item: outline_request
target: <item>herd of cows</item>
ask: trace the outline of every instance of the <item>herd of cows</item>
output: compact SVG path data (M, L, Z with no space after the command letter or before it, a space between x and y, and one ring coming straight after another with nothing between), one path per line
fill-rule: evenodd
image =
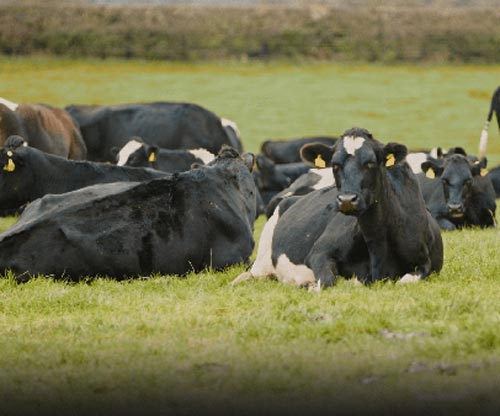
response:
M469 226L496 227L496 198L500 197L500 167L487 171L485 153L488 128L494 113L500 126L500 86L493 94L490 110L481 138L479 157L469 155L459 146L445 151L439 148L410 152L403 144L379 142L365 128L350 128L338 137L312 137L290 140L269 140L261 144L260 154L245 153L237 125L196 104L163 102L109 106L72 105L63 109L44 104L17 104L0 97L0 216L21 214L17 222L0 235L0 274L10 270L21 281L40 274L71 280L101 275L121 279L158 274L181 274L249 262L254 246L254 222L261 213L267 217L258 245L256 261L232 283L258 278L276 278L280 281L315 290L335 284L340 275L367 283L386 278L407 282L417 281L443 268L443 246L441 230L453 230Z

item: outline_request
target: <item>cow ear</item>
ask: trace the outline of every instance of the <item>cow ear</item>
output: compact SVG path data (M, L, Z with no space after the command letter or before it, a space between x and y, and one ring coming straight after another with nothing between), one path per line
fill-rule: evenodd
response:
M421 168L427 178L432 179L441 176L442 173L444 169L443 167L432 161L426 161L421 164Z
M300 150L300 156L303 161L307 163L313 164L315 167L320 168L331 167L331 160L334 152L332 147L319 143L310 143L302 146Z
M253 169L255 162L255 158L254 154L247 152L248 153L243 153L241 156L244 162L244 163L250 171L251 173L253 170Z
M6 161L2 168L4 170L2 171L10 172L14 172L16 168L16 164L13 159L14 157L14 153L12 150L8 149L4 149L4 152L7 160ZM18 158L16 156L16 162L18 162Z
M383 147L383 151L384 159L384 163L385 167L390 168L401 162L405 160L406 156L407 156L408 150L406 146L398 143L389 143Z
M488 158L484 157L478 161L474 162L471 167L471 172L473 176L484 176L488 173L487 166L487 159Z

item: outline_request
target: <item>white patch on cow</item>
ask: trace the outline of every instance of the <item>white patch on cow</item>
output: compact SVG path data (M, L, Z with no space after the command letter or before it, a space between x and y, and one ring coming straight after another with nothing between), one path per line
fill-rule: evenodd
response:
M193 156L203 161L204 164L208 164L210 162L215 159L215 158L214 154L213 154L207 150L202 148L197 148L199 149L189 150L189 151Z
M318 190L335 184L335 180L334 178L332 169L328 168L326 169L311 169L310 172L314 174L319 175L320 177L319 181L313 186L313 189Z
M400 284L402 284L415 283L421 280L421 275L419 274L415 274L407 273L397 282Z
M223 127L231 127L235 132L238 138L241 138L240 132L235 122L225 118L221 118L221 123Z
M276 267L276 275L279 281L284 283L289 284L300 286L307 286L316 285L316 282L313 271L305 265L301 264L297 265L290 261L286 254L283 254L279 256Z
M430 156L436 159L440 158L439 157L438 153L438 149L439 148L436 147L432 148L430 152Z
M347 153L351 155L354 155L355 151L362 147L362 146L366 139L362 137L344 136L343 141L344 147Z
M17 109L18 105L18 104L12 102L7 100L0 97L0 104L2 104L9 108L11 111L15 111Z
M408 163L411 169L415 174L420 173L422 172L421 165L421 164L427 160L427 156L425 153L421 152L417 152L415 153L409 153L406 158L406 160Z
M257 253L255 262L253 264L250 272L255 276L275 275L275 270L271 260L272 248L272 242L275 228L279 218L279 206L275 209L273 214L264 225L259 241Z
M128 160L131 154L138 150L143 144L143 143L136 140L130 140L120 151L118 154L118 160L117 165L120 166L124 166Z

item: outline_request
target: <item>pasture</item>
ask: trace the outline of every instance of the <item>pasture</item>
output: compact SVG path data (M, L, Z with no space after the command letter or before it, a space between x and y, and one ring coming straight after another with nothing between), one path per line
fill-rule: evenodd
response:
M238 265L223 272L208 271L183 278L162 275L123 283L101 278L72 285L41 277L20 285L10 275L0 281L0 401L3 413L138 413L191 414L197 411L239 413L314 412L408 414L426 413L485 414L499 413L500 373L500 266L498 229L444 232L445 260L442 272L414 285L401 286L385 281L366 288L346 280L318 294L268 281L256 281L234 287L228 285L246 267ZM470 153L477 153L479 135L487 114L491 94L499 82L500 66L414 67L268 63L172 64L131 61L80 61L33 58L0 60L0 96L16 102L45 102L59 106L75 103L104 104L160 100L195 102L239 124L245 149L256 152L261 141L268 138L290 138L304 135L339 134L353 125L368 128L381 142L398 141L415 148L463 146ZM500 140L496 124L491 124L488 151L490 167L500 163ZM256 243L265 220L262 216L255 224ZM16 218L2 219L0 227L4 231Z

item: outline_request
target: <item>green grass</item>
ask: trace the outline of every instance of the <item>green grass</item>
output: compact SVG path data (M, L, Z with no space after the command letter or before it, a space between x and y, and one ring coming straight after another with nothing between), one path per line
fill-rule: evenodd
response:
M346 281L318 294L268 281L255 281L231 288L228 283L245 269L239 266L220 273L208 272L181 278L161 276L126 283L102 279L72 285L42 277L20 285L11 278L0 280L0 409L6 414L74 413L189 413L213 411L244 414L283 411L311 414L315 411L378 413L484 414L497 412L500 380L500 263L498 230L471 230L444 233L445 263L441 273L415 285L400 286L387 281L363 288ZM113 103L165 99L196 101L239 123L247 149L255 150L263 138L340 132L354 124L370 129L383 140L400 140L411 146L462 145L474 152L494 87L498 84L498 67L438 67L422 68L392 67L290 66L278 64L244 66L235 64L186 67L179 64L37 60L3 60L0 65L0 95L15 101L43 101L61 105L77 102ZM500 141L493 125L491 139L492 158L500 162ZM10 218L0 221L0 229L6 229L16 219ZM256 222L256 239L265 223L262 217Z

